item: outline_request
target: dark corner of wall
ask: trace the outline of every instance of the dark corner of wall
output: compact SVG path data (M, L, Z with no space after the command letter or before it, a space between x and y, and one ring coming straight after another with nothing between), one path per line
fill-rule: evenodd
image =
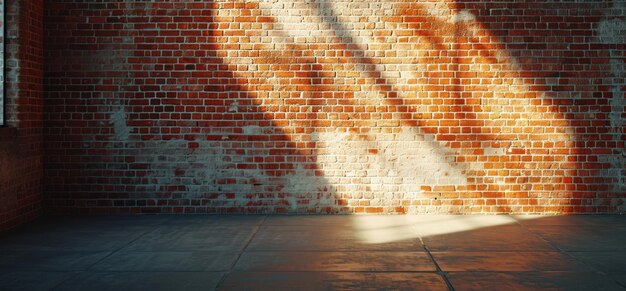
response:
M6 0L4 4L5 14L3 21L5 48L5 81L4 85L5 121L0 130L0 230L5 230L28 222L40 216L42 212L43 189L42 185L43 173L43 60L43 0L30 1Z

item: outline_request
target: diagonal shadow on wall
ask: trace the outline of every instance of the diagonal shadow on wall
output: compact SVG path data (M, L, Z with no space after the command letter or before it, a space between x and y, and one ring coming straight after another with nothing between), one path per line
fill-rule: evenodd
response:
M546 61L523 55L533 39L508 39L497 23L519 23L514 12L499 22L488 15L513 8L491 3L444 5L440 3L357 3L347 9L343 3L314 2L271 14L270 3L219 2L191 3L116 3L125 13L105 18L110 27L97 22L103 18L89 17L99 43L92 45L63 37L77 27L62 14L63 1L52 4L47 23L51 27L47 73L49 158L47 163L50 200L59 207L137 211L148 208L163 211L314 212L382 211L387 212L458 212L475 211L504 212L547 212L602 211L619 207L620 193L601 198L596 193L616 193L607 187L619 181L619 162L591 162L580 139L594 138L574 132L588 125L590 114L569 112L582 101L563 98L568 87L541 86L553 78L537 71L535 61ZM352 13L363 12L360 4L384 7L377 23L363 22L366 27L357 27ZM290 22L287 12L299 10L307 17L305 23ZM85 108L96 113L68 121L57 111L80 116ZM472 82L484 78L503 83L477 84ZM303 36L299 25L316 27ZM61 52L77 58L73 62L59 57ZM594 101L602 112L607 101ZM619 106L608 106L617 111L609 116L619 116ZM401 36L384 35L388 29ZM383 53L407 53L401 57ZM72 150L61 150L66 143ZM619 145L619 135L612 140Z

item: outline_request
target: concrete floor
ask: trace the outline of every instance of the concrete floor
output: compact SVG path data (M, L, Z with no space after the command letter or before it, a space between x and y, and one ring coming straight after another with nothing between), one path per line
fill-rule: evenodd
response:
M135 216L46 218L20 229L0 234L0 290L317 290L514 290L523 289L624 290L626 286L626 216L429 216Z

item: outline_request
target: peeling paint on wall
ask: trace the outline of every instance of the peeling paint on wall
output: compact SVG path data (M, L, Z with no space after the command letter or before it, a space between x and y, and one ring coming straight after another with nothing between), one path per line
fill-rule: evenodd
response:
M613 141L617 143L623 142L622 138L626 132L624 132L624 119L626 103L626 92L623 91L626 85L626 66L623 59L624 57L623 52L618 53L611 51L609 53L611 57L609 61L611 77L611 84L612 97L609 104L611 108L609 115L609 119ZM626 147L620 151L614 152L609 155L600 155L600 160L610 165L610 168L602 170L602 174L606 177L614 178L614 183L611 187L616 191L622 191L626 190ZM596 32L598 41L605 44L622 44L626 42L626 19L606 19L599 23Z
M381 206L398 206L401 200L418 197L421 192L421 186L454 185L467 185L467 179L461 165L454 163L454 155L452 151L444 149L440 143L429 139L415 128L403 127L395 134L379 134L365 138L361 136L344 133L321 133L314 136L319 145L319 151L317 161L327 180L339 193L345 193L357 200L368 196Z
M263 0L259 1L126 1L119 3L61 1L51 9L50 58L62 66L50 66L50 99L61 112L82 119L69 129L60 120L51 123L52 147L65 157L90 163L70 165L89 169L87 175L58 163L53 171L59 179L54 181L61 206L89 199L87 207L108 207L112 196L127 209L182 207L184 211L287 212L325 213L344 212L428 213L433 212L567 212L606 211L618 201L585 198L603 181L619 180L623 163L616 148L601 145L604 141L615 143L623 134L623 105L617 84L623 84L623 64L618 54L611 55L611 76L607 78L608 58L596 56L604 51L586 49L593 28L599 28L597 41L613 43L624 28L612 17L595 27L598 17L584 17L584 21L566 21L574 11L594 14L606 4L527 1L514 2L472 1L465 3L437 1L337 1ZM73 25L86 25L96 41L85 44L86 49L68 49L60 45L72 40ZM602 161L588 164L599 169L587 170L584 142L589 142ZM90 15L125 14L111 29L99 22L110 19ZM65 147L82 138L91 143L75 155ZM77 13L88 12L88 23L64 15L69 6ZM600 76L590 81L578 73L587 69ZM61 135L78 131L94 133L89 137ZM602 116L600 128L590 125L595 115ZM524 11L543 12L544 7L549 15L526 15ZM603 188L594 193L598 197L609 192ZM65 182L74 187L73 191L65 192ZM190 10L204 18L189 17ZM98 61L81 64L90 57ZM86 151L96 154L84 159Z
M624 43L626 39L626 23L623 19L619 19L609 19L601 21L598 24L597 30L598 40L602 43Z
M128 127L126 122L127 116L125 111L123 107L120 107L119 109L111 114L111 121L113 125L114 132L114 136L115 140L120 141L128 141L130 132L130 128Z
M450 19L449 22L451 23L470 22L475 21L475 17L471 12L467 11L464 10L456 14L453 14Z

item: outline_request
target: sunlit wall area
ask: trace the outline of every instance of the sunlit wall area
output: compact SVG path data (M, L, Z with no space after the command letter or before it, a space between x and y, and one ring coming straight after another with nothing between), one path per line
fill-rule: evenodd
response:
M293 1L116 1L94 2L51 0L45 2L45 77L46 205L57 212L160 213L622 213L626 188L626 151L624 143L624 58L626 19L624 1L555 2L515 1Z

